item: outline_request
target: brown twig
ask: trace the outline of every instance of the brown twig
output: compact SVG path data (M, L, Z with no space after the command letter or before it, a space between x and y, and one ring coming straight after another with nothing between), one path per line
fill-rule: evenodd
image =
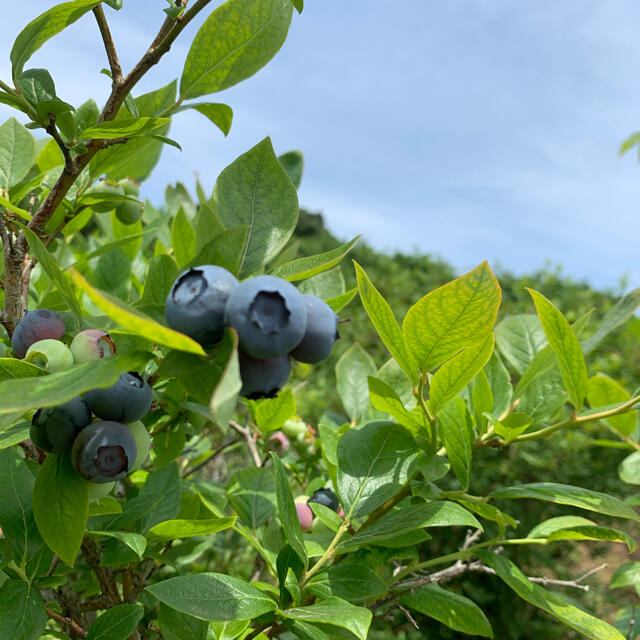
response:
M107 20L101 5L98 5L92 9L102 37L110 67L112 80L112 86L114 90L122 83L123 79L122 69L118 57L115 46L108 24Z
M115 575L112 569L100 565L102 553L98 544L88 536L85 536L81 546L81 550L84 557L87 562L96 575L100 584L103 593L112 607L122 603L115 579Z
M57 621L69 635L75 638L87 638L87 632L74 621L70 618L65 617L55 612L47 606L46 608L46 612L49 617Z
M55 115L51 114L49 116L49 123L45 130L54 140L58 145L62 153L65 160L65 166L72 167L73 163L73 159L68 148L62 139L56 127L56 119Z

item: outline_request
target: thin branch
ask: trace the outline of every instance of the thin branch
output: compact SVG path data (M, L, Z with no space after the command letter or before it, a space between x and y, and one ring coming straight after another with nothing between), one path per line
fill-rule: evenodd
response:
M209 463L219 455L227 449L232 446L241 442L241 440L237 439L233 439L221 445L216 451L212 452L209 456L199 463L193 467L187 470L183 473L183 477L187 477L193 474L198 471Z
M100 564L102 553L98 544L89 537L85 536L81 546L82 553L87 563L93 570L97 577L104 595L109 601L111 606L123 604L117 587L113 570Z
M45 130L55 141L60 149L65 160L65 165L70 168L72 168L74 162L72 157L68 148L62 139L56 127L56 119L54 115L50 114L49 119L49 123Z
M115 46L109 27L107 20L101 5L100 4L93 8L94 15L98 25L104 44L112 75L113 89L117 89L123 81L122 69L118 57Z
M417 629L421 628L420 627L407 609L401 605L398 605L398 607L407 618L412 625Z
M49 617L57 621L62 626L64 630L75 638L87 638L87 632L74 621L70 618L67 618L55 612L47 606L46 608L46 612Z
M250 428L248 426L244 427L233 420L229 422L229 426L244 437L246 441L255 464L258 468L262 466L262 461Z

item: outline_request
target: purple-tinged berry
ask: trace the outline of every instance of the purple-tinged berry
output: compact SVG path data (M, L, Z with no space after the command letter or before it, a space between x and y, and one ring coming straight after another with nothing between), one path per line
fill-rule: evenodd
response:
M88 329L80 332L74 337L70 345L70 349L76 363L81 363L99 359L108 358L115 354L116 348L114 343L109 334L99 330L93 329Z
M44 309L38 309L26 313L15 328L12 338L11 343L14 352L18 358L24 358L29 347L36 342L46 339L60 339L65 333L65 326L60 316L52 310Z

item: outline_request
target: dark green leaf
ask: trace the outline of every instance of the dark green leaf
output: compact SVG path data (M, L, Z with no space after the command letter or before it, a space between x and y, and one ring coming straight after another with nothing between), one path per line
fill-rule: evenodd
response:
M180 612L165 605L161 604L159 609L158 624L163 635L164 640L207 640L209 624L205 621Z
M242 266L242 257L244 248L246 244L250 227L247 225L239 225L220 232L202 248L192 263L195 266L206 264L214 264L225 268L237 277Z
M142 606L133 604L121 604L113 607L101 615L92 625L87 634L87 640L127 640L134 632L137 626L144 614L144 610Z
M240 518L247 526L254 529L264 524L274 514L276 507L276 485L274 475L270 468L262 467L258 468L248 468L239 470L232 474L227 485L227 494L230 502Z
M368 378L376 374L376 367L372 359L357 342L349 348L340 358L335 368L336 374L336 384L337 390L347 414L352 420L356 421L366 415L369 405L369 395Z
M164 254L155 257L150 261L146 278L141 302L148 304L159 304L164 305L171 288L180 273L177 265L171 256Z
M279 156L278 159L287 173L291 181L297 189L299 189L302 177L304 165L304 158L302 152L297 150L293 150L285 153Z
M37 640L44 631L47 620L47 616L42 598L37 589L25 582L9 579L0 588L0 637L9 640Z

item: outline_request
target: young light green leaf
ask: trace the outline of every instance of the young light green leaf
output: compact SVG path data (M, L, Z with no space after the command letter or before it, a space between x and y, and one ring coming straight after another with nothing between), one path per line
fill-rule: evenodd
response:
M137 626L144 614L144 610L142 606L134 604L121 604L113 607L102 614L92 625L87 634L87 640L127 640L135 631Z
M462 349L484 341L493 328L500 303L501 295L500 287L487 262L485 262L468 273L426 295L409 309L403 323L403 333L406 346L416 367L421 371L429 371L437 367Z
M488 551L481 550L475 553L480 560L495 570L500 578L525 601L544 610L591 640L624 640L624 636L611 626L602 620L591 615L570 603L567 599L546 590L538 584L530 582L518 567L504 556L500 556Z
M493 412L494 401L493 394L489 380L486 374L486 367L477 373L473 381L471 393L473 410L479 432L482 433L486 432L487 424L488 421L487 416Z
M392 422L376 421L365 424L362 428L348 430L339 442L337 451L338 465L337 478L338 488L347 518L359 517L370 513L396 494L406 483L416 470L414 464L418 454L417 445L408 431Z
M0 588L0 637L13 640L37 640L44 631L47 621L47 616L44 603L38 589L21 580L7 579Z
M624 518L640 522L640 516L628 505L619 499L600 492L593 491L579 487L554 483L542 482L525 484L499 489L490 494L491 499L502 498L511 499L528 498L573 506L583 509L616 517Z
M340 311L350 303L358 293L358 288L352 288L344 293L325 299L325 301L331 308L336 314Z
M13 80L17 83L22 73L24 65L37 50L48 40L76 21L100 2L96 0L75 0L56 5L30 22L20 33L14 43L10 56L12 64L12 72Z
M239 470L232 474L227 485L227 494L229 501L243 522L253 530L264 524L274 513L276 509L276 484L273 472L268 468L263 467L257 468L252 467Z
M296 553L306 567L307 562L307 554L304 543L302 532L288 478L285 468L280 459L273 451L271 454L273 460L276 485L276 492L278 512L286 540L291 547Z
M412 382L417 382L417 372L408 354L402 331L388 303L372 284L367 275L360 265L354 261L361 301L370 319L377 331L381 339L393 357Z
M255 421L259 429L264 435L281 428L285 421L296 415L296 405L294 396L291 389L286 389L279 393L276 397L257 401L255 405Z
M518 373L522 375L538 352L545 346L547 340L538 316L531 314L519 314L505 317L495 328L496 342L499 349L502 354Z
M621 462L618 468L618 473L621 480L627 484L640 485L640 451L636 451L632 453Z
M191 520L185 519L168 520L160 523L151 528L147 535L155 539L162 539L166 540L179 539L184 539L189 537L209 535L233 527L237 518L233 516L224 518L200 519Z
M213 195L214 208L225 227L229 228L240 225L249 225L248 237L241 252L240 278L249 276L275 257L287 243L295 228L299 214L297 192L277 159L270 138L266 138L223 170L216 182ZM251 5L263 0L252 0ZM280 2L285 0L268 0Z
M0 450L4 450L22 442L28 438L30 434L30 425L27 423L19 423L4 430L0 430Z
M340 263L342 259L346 256L359 240L361 236L357 237L345 244L330 251L312 256L296 259L276 267L270 274L292 282L306 279L324 271L330 269Z
M527 289L532 297L546 336L557 357L563 379L571 401L575 408L579 410L582 406L587 392L587 369L581 347L575 334L567 321L558 309L546 298L541 294L531 289Z
M373 615L367 608L354 606L348 602L332 595L318 604L299 608L291 608L280 612L282 616L289 619L313 623L322 623L346 629L352 633L360 640L366 640Z
M110 121L101 122L84 130L78 138L82 140L93 139L102 139L131 138L159 132L167 127L170 123L170 118L157 118L143 117L127 119L117 119Z
M251 76L266 64L278 52L286 37L292 15L292 6L289 0L228 0L210 14L194 38L186 60L180 84L180 100L200 97L226 89Z
M68 565L73 567L82 542L88 515L88 486L85 480L77 474L68 455L49 454L41 467L35 482L33 497L33 512L39 531L47 545Z
M196 237L195 232L182 207L180 207L174 218L171 230L171 241L175 259L178 267L183 268L195 257L196 251Z
M0 196L0 206L11 211L27 221L31 220L31 216L28 211L25 210L18 207L2 196ZM0 148L0 162L2 162L2 151Z
M368 376L375 376L376 366L371 358L357 342L341 356L335 368L336 374L336 386L347 415L354 421L366 414L369 404Z
M462 398L457 397L437 413L438 428L447 452L447 456L457 479L465 490L469 485L471 472L474 435L470 415Z
M401 596L400 602L406 606L441 622L456 631L466 634L494 638L490 623L481 609L472 601L456 592L448 591L435 584L428 584L420 587L414 591Z
M600 372L588 379L587 396L587 400L592 408L600 407L626 401L631 398L630 394L616 381L605 374ZM614 429L623 435L628 436L632 434L636 427L637 418L636 413L632 412L608 418L605 421Z
M162 581L147 587L146 590L165 604L179 611L203 620L214 621L224 621L252 619L276 609L276 604L271 598L255 587L240 579L217 573L200 573L195 575L181 576Z
M640 562L635 561L622 564L615 572L612 577L608 588L612 589L640 585Z
M484 340L467 348L440 366L431 380L430 393L430 403L432 411L436 413L461 391L465 388L470 381L481 371L493 353L494 343L494 333L489 333Z
M533 421L532 417L523 412L515 411L505 416L501 421L494 423L494 431L508 443L524 432L531 425Z
M77 286L85 292L98 308L122 327L135 335L146 337L152 336L155 343L175 349L201 355L206 354L199 344L187 336L164 326L141 314L132 307L106 293L92 287L81 274L74 269L70 273Z
M633 553L637 548L637 544L633 538L627 533L611 528L594 525L578 525L557 530L549 534L546 538L548 541L569 540L590 540L614 542L619 542L627 545L629 553Z
M417 435L425 431L425 425L420 414L415 413L406 409L402 401L393 388L377 378L368 376L369 395L371 404L380 411L387 413L401 425L408 429L412 434Z
M122 372L141 369L149 359L145 353L135 352L102 360L83 363L63 371L36 378L6 380L0 383L0 397L4 399L0 407L0 414L8 414L18 410L24 412L31 409L55 406L68 401L90 389L108 387L115 383Z

